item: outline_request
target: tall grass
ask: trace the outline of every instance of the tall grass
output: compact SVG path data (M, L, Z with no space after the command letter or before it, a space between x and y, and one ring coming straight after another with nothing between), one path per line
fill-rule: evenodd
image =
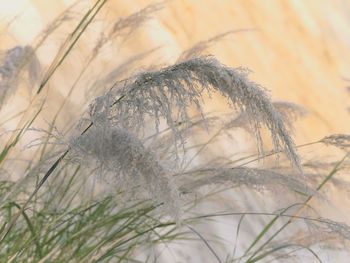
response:
M317 210L326 200L323 188L346 189L349 183L338 176L348 171L349 135L337 134L303 145L295 145L291 134L294 119L304 116L306 110L290 102L273 102L264 87L250 80L246 69L228 67L206 53L207 46L236 31L227 32L203 41L183 52L174 64L160 66L153 62L145 69L138 68L144 59L156 53L157 49L141 52L124 61L115 61L113 66L96 75L91 68L98 64L106 47L114 44L123 45L149 19L164 7L162 3L150 5L131 15L120 18L96 34L88 56L81 64L77 72L72 70L67 95L59 104L50 120L45 119L45 110L53 108L48 95L63 67L69 64L86 33L91 44L91 30L109 1L97 0L80 18L74 11L81 3L72 6L51 23L38 38L36 43L14 47L2 52L0 67L0 106L2 110L11 103L17 90L29 86L33 91L23 113L3 121L0 158L0 262L179 262L232 262L309 261L322 262L325 255L341 247L345 254L350 236L350 227L342 222L322 217ZM57 126L58 119L71 110L69 101L78 88L94 97L79 118L61 128ZM67 24L74 25L59 48L50 65L41 65L38 54L49 39L55 39L55 32ZM307 162L297 151L314 146L338 148L344 157L329 161ZM230 113L225 116L206 112L206 103L211 97L218 97L227 102ZM248 152L228 151L224 144L237 146L233 139L244 143L244 135L255 139L255 149ZM16 122L17 129L6 130L7 121ZM273 150L266 151L269 139ZM218 219L230 225L223 228ZM30 157L24 158L26 151Z

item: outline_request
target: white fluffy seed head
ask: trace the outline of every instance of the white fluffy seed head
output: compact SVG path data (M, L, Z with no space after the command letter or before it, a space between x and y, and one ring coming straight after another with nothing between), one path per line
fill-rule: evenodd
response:
M165 120L175 139L175 146L179 142L184 145L183 132L178 123L190 127L193 120L190 116L190 108L194 106L199 110L201 119L206 119L202 108L204 92L210 94L216 92L225 97L231 106L245 113L250 124L254 129L258 144L262 153L262 144L260 130L261 126L266 126L270 131L276 150L284 149L291 162L301 170L301 166L292 140L284 123L282 114L277 111L263 88L247 79L247 71L240 69L233 69L221 64L215 59L211 57L201 57L187 60L159 70L142 73L125 81L118 82L112 89L102 96L98 97L90 106L89 119L93 124L86 132L72 140L70 147L84 159L91 159L101 167L104 172L113 174L121 183L126 180L138 184L157 202L166 204L170 211L178 211L178 189L170 180L169 171L153 152L142 143L140 130L144 130L149 128L146 121L153 119L156 132L158 132L161 121ZM255 181L262 186L272 181L288 184L297 188L302 188L297 182L280 176L275 173L265 173L261 170L222 170L221 176L215 175L211 180L217 180L230 178L238 183L248 184ZM228 174L233 172L237 172L234 177Z
M200 57L181 62L172 66L166 67L156 71L149 71L117 84L114 89L95 101L94 105L95 111L92 117L102 114L108 119L120 126L136 132L144 127L146 118L150 118L154 120L156 130L158 130L161 119L165 119L167 124L177 137L177 139L181 139L177 123L180 121L184 123L191 124L189 109L194 106L203 114L202 106L204 93L219 93L228 100L229 104L236 109L245 112L257 138L259 152L263 154L262 141L260 130L262 126L266 126L270 131L276 152L283 149L293 165L301 171L301 164L295 149L293 141L284 123L282 114L277 111L263 88L248 79L246 70L230 68L222 64L212 57Z
M33 48L29 46L17 46L13 48L8 50L1 55L0 60L0 107L10 95L15 92L19 83L21 73L24 69L27 70L31 86L35 84L39 77L40 71L40 64L36 56Z
M158 204L162 204L166 211L177 217L180 211L179 198L176 186L172 182L170 178L170 173L164 165L160 162L155 153L145 147L139 139L130 132L120 127L97 123L93 126L84 134L72 139L70 145L73 153L85 164L93 164L98 165L103 173L113 174L115 179L115 183L119 183L126 187L129 184L130 189L136 187L140 188L140 194L144 194L155 201Z

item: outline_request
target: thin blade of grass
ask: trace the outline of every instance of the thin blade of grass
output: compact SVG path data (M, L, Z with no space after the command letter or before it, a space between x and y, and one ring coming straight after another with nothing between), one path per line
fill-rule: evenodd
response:
M45 74L37 92L39 94L57 69L63 62L87 28L91 23L95 17L108 0L97 0L95 4L84 16L78 25L66 40Z
M248 258L247 263L254 262L255 256L268 244L280 233L290 224L291 224L296 217L292 217L281 227L265 242ZM317 191L321 190L324 186L339 170L341 166L348 156L348 152L334 167L321 183L319 185L316 189L316 191ZM303 209L305 209L306 205L311 201L314 196L315 195L310 195L305 201L302 206L295 214L295 215L299 215ZM246 252L252 248L257 242L254 241L253 243ZM274 219L276 218L273 223L273 225L280 216L276 216ZM260 238L265 235L263 235L259 238L260 241ZM268 225L270 225L271 221ZM260 232L259 237L261 234Z

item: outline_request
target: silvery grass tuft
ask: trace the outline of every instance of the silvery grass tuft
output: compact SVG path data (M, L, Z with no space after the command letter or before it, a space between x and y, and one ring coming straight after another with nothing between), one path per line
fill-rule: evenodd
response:
M19 79L21 74L23 70L27 71L31 86L35 85L39 78L40 64L35 54L35 50L30 46L17 46L6 51L3 51L0 55L0 108L5 103L9 96L15 92L19 83Z
M309 195L317 195L317 192L310 187L306 185L305 181L301 180L296 177L280 173L271 169L262 169L242 167L229 168L221 167L215 167L208 169L196 170L192 172L190 171L185 174L184 182L182 187L184 192L190 192L195 191L204 186L213 185L226 185L233 188L245 186L250 189L261 190L267 190L274 191L286 189L297 192Z
M138 28L148 20L149 20L152 15L158 11L163 8L163 4L161 3L152 4L147 6L139 11L132 14L128 16L120 18L112 25L107 34L102 32L100 37L92 50L91 57L96 57L104 46L112 40L116 40L118 38L125 40L129 38L134 32Z
M184 148L185 139L180 131L179 125L191 126L190 108L196 107L204 120L204 94L221 94L233 108L244 112L258 139L259 149L262 154L262 143L260 130L263 125L269 129L274 142L275 150L279 151L283 148L293 165L301 171L301 165L292 140L283 121L283 116L275 108L263 88L248 79L247 72L240 69L233 69L222 64L213 57L198 57L156 70L140 73L124 81L117 82L110 91L99 97L90 105L89 118L91 127L84 133L71 140L70 148L79 155L81 160L88 160L90 156L96 160L103 173L114 173L118 182L123 184L124 180L142 185L152 198L164 204L168 211L174 211L178 202L179 191L174 183L171 183L172 172L166 169L154 152L147 148L137 136L144 136L148 127L145 122L153 120L155 133L159 133L160 121L165 120L168 127L176 138ZM244 173L246 177L253 173Z
M101 176L106 176L113 175L116 184L127 191L132 191L133 187L140 186L136 193L139 199L147 199L151 198L158 204L164 204L165 210L173 216L178 217L180 209L179 196L176 186L172 182L170 171L158 158L154 152L143 145L142 141L129 131L121 127L113 126L107 122L94 122L94 125L86 133L72 140L70 146L73 150L75 155L81 158L81 162L85 164L90 163L97 165Z
M191 120L189 113L190 107L196 107L203 115L203 96L207 94L211 95L216 93L222 95L232 107L246 113L250 124L253 128L258 142L259 152L263 153L260 129L265 125L270 131L276 151L283 149L293 165L301 171L301 165L292 140L283 121L282 115L275 109L270 99L262 87L247 78L247 71L240 69L233 69L222 64L213 57L199 57L175 64L158 70L141 73L125 81L117 83L112 90L97 99L92 106L91 119L92 123L101 119L108 120L126 129L139 131L145 124L145 117L152 117L157 132L159 129L160 119L164 118L176 136L178 132L178 122L184 122L190 124Z
M294 133L294 127L295 121L307 115L307 110L303 107L294 103L283 101L273 101L273 107L277 110L290 134ZM225 129L241 128L251 134L255 135L254 131L251 126L249 117L246 112L242 112L236 116L225 124Z

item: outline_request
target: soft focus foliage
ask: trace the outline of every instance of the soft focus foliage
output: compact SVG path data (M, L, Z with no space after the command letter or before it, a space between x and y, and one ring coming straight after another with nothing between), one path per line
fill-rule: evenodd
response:
M8 50L4 52L0 55L0 108L6 101L11 94L15 93L20 80L21 71L25 70L28 72L28 76L30 81L30 86L34 86L37 82L39 78L40 70L40 64L38 60L35 55L35 50L30 46L18 46Z

